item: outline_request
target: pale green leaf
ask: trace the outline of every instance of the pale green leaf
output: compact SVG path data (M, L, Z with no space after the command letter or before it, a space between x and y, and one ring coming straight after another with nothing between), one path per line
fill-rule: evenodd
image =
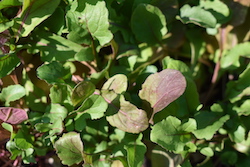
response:
M117 74L107 80L104 84L102 88L103 89L109 90L113 90L116 93L120 93L120 94L125 92L127 89L128 84L127 77L125 75L121 74Z
M70 166L74 164L78 164L83 161L84 154L83 151L83 144L80 137L80 134L79 134L75 132L68 132L70 133L66 133L55 142L54 146L59 157L64 165L66 165Z
M5 106L9 106L10 102L17 100L23 97L26 93L24 87L20 85L11 85L7 87L2 89L2 90L0 94L0 99L1 101L5 101Z

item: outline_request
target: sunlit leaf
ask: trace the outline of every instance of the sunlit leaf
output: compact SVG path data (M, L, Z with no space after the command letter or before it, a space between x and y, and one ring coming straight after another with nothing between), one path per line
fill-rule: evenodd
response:
M28 119L28 115L27 115L26 111L25 111L22 109L10 107L0 107L0 119L5 122L12 124L19 124L24 121Z
M180 10L180 16L178 18L183 22L187 24L188 23L192 23L197 25L206 27L210 28L214 28L215 27L217 22L215 17L208 11L204 9L199 6L190 7L187 3L186 5L182 6Z
M28 36L30 32L34 30L34 28L47 18L53 13L60 2L60 0L24 0L23 5L22 11L19 16L15 18L16 23L15 23L14 27L16 30L16 32L19 36L19 34L23 37L24 37Z
M83 161L83 155L84 157L83 148L83 144L80 137L80 134L79 134L75 132L68 132L70 133L66 133L55 142L54 146L59 157L64 165L66 165L70 166L74 164L78 164Z
M153 118L154 114L162 110L163 109L183 94L186 88L186 82L185 78L179 71L171 69L166 69L158 73L152 74L146 79L142 86L142 88L139 93L140 98L145 100L148 101L153 109L153 113L150 119L150 123L153 123Z
M121 74L116 74L118 75L115 75L107 80L104 84L102 88L103 89L109 90L113 90L116 93L124 93L126 91L128 83L127 78L125 75Z
M174 151L175 153L179 153L183 151L186 144L192 140L192 136L190 132L192 132L197 129L196 128L196 122L195 120L190 118L187 122L183 123L178 119L172 116L170 116L160 122L155 124L152 128L151 134L150 135L150 139L161 146L170 151Z
M108 28L109 28L108 13L108 11L105 4L105 1L88 1L90 2L86 2L84 11L81 13L80 22L82 22L82 24L85 24L90 34L99 41L102 46L110 42L113 37L113 35Z
M197 130L192 133L199 139L203 139L210 140L219 128L221 128L224 123L230 118L229 115L227 115L221 116L223 115L219 112L213 112L201 111L195 115L195 119L197 122Z
M0 10L6 8L17 6L21 6L22 4L20 0L4 0L0 1Z
M11 85L7 87L2 89L2 92L0 94L0 99L1 101L5 101L5 105L8 106L9 106L10 102L17 100L23 97L26 93L24 87L20 85Z

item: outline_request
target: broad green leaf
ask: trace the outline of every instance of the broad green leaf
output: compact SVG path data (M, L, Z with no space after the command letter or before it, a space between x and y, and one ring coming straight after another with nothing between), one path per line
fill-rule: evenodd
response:
M72 91L71 87L67 86L69 85L60 84L58 85L53 85L50 89L50 93L49 95L52 103L67 104L71 104L71 95Z
M17 108L9 107L0 107L0 119L5 122L12 124L19 124L28 119L28 116L25 110Z
M86 2L83 12L81 12L80 23L85 24L90 34L99 41L100 45L103 46L108 43L112 40L113 36L109 29L108 12L105 1L100 1L94 0L96 1L91 0Z
M249 96L250 92L250 86L249 88L250 83L250 79L249 81L250 75L250 63L245 70L241 73L238 80L234 81L230 81L227 83L226 96L229 100L233 103L240 100L245 96Z
M240 56L244 56L250 58L250 52L249 48L250 46L250 42L244 42L246 43L241 43L233 47L229 52L222 56L221 61L221 67L225 69L230 68L228 69L232 68L233 69L237 67L240 67L240 63L239 60Z
M222 116L222 113L218 112L214 112L202 111L198 113L194 117L197 122L197 130L192 133L199 139L204 139L208 140L212 139L213 135L219 130L230 117L231 116L227 115ZM205 120L207 121L204 121Z
M152 74L146 79L142 86L142 88L139 93L140 98L145 100L150 103L151 107L153 108L153 112L149 122L153 124L153 120L154 114L155 114L163 109L183 94L186 88L186 82L185 78L179 71L171 69L166 69L158 73Z
M20 62L19 58L17 57L15 53L11 53L13 54L9 54L2 56L4 55L0 55L0 78L2 78L7 75L11 73L12 72L14 68L18 66Z
M151 44L161 43L161 39L162 41L164 34L165 36L167 32L166 23L166 19L164 15L162 13L159 8L156 7L149 4L139 4L135 9L132 14L131 22L131 26L132 30L136 37L140 42L145 42Z
M100 80L104 78L107 73L108 75L108 71L110 67L112 60L111 58L108 62L108 63L105 68L101 71L100 72L92 73L90 77L92 79L90 81L95 84L97 84Z
M179 19L184 23L187 24L187 23L191 23L204 27L211 28L215 28L217 22L215 17L208 11L204 9L199 6L190 7L187 3L186 5L182 6L180 10L180 16L176 17Z
M130 142L125 145L125 148L127 152L127 159L129 166L130 167L141 167L143 163L144 157L145 152L146 154L146 147L142 141L141 143L142 138L142 134L140 134L137 139L131 142Z
M210 11L215 17L218 21L218 22L222 22L222 23L226 21L225 19L230 15L230 11L227 5L221 1L219 0L209 0L207 1L200 1L200 6L205 9Z
M181 153L184 149L185 145L192 140L192 136L191 132L192 132L197 129L196 128L196 121L191 118L187 121L189 122L182 123L178 118L171 116L170 116L160 122L155 124L152 128L152 130L150 134L150 140L154 142L166 149L170 151L172 151L176 153Z
M41 59L44 61L49 61L47 62L56 61L70 61L74 60L74 56L84 48L82 46L67 39L52 33L40 30L41 31L36 31L32 33L31 44L30 42L31 46L28 50L30 52L35 53L39 51L40 53L41 51Z
M104 99L103 97L99 95L94 94L92 95L84 101L82 105L77 109L78 114L81 115L81 113L84 114L89 114L92 120L93 119L98 119L104 116L104 114L108 106L108 104Z
M81 82L74 87L71 98L73 105L75 106L77 105L86 99L91 95L94 93L95 89L95 85L88 81L83 81Z
M108 121L111 125L116 127L124 131L131 133L139 133L147 129L148 125L148 120L147 115L145 111L137 108L136 106L125 100L124 96L122 95L118 95L115 93L111 91L107 92L108 91L102 91L102 95L107 102L109 103L109 107L108 109L109 113L111 113L107 118Z
M17 6L21 6L22 4L21 0L4 0L0 1L0 10L6 8Z
M67 133L66 133L55 142L54 146L59 157L64 165L66 165L70 166L74 164L78 164L84 160L83 145L82 140L81 142L80 134L79 134L75 132L69 132Z
M53 61L48 64L44 64L37 69L37 76L41 79L45 80L47 83L51 84L60 83L64 83L67 78L68 80L71 76L70 69L64 67L61 63L54 61Z
M14 27L16 30L16 32L19 36L19 34L23 37L25 37L29 35L31 31L33 31L35 27L50 16L55 10L59 4L60 2L60 0L24 0L23 5L22 11L15 19L16 22L15 23Z
M74 60L81 61L92 61L94 60L94 56L93 49L90 47L86 47L88 48L83 48L77 53L76 54L74 58L76 59Z
M60 105L61 104L53 104L49 105L46 109L46 113L44 114L44 118L45 117L49 118L51 123L53 123L57 120L59 120L63 121L66 117L68 112L66 108L65 107Z
M5 101L5 106L9 106L10 104L10 102L17 100L23 97L26 93L24 87L20 85L11 85L7 87L2 89L1 93L0 94L0 99L1 101Z
M127 77L125 75L121 74L117 74L107 80L104 84L102 88L103 89L108 90L112 90L116 93L120 93L118 94L124 93L127 89L128 84Z
M16 135L15 134L14 141L15 143L17 148L21 149L25 149L24 150L29 148L33 148L32 134L31 136L31 133L30 135L28 129L21 129L19 130L18 131ZM25 131L26 130L28 131Z
M29 149L25 149L22 153L21 158L22 156L22 160L24 164L36 163L36 160L34 156L34 148L27 148Z

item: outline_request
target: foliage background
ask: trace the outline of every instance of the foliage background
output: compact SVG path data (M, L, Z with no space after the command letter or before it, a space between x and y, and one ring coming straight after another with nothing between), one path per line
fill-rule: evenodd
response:
M0 96L0 118L3 122L0 131L1 152L0 163L15 166L27 164L41 166L51 157L54 161L54 167L57 163L72 166L139 166L151 164L153 166L250 166L249 150L250 140L249 125L250 103L249 95L250 75L249 59L250 53L250 29L249 0L234 1L230 0L134 0L128 1L120 0L3 0L0 3L0 47L1 51L0 64L1 91ZM172 74L170 68L181 72ZM17 120L17 124L12 120Z

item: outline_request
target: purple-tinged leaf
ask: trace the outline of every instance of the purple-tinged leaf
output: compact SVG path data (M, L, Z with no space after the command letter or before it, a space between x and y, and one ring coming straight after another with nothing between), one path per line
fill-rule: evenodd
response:
M10 107L0 107L0 119L4 121L5 122L12 124L19 124L24 121L28 119L27 112L22 109Z
M153 118L154 114L155 114L163 109L183 94L185 90L186 86L186 81L184 76L179 71L171 69L166 69L158 73L152 74L146 79L142 86L142 88L139 93L140 98L145 100L148 101L153 109L153 112L149 122L153 125Z
M148 128L148 122L147 113L143 110L139 109L134 105L127 101L125 99L123 95L119 95L111 91L103 95L105 100L109 103L110 107L108 107L109 112L117 112L107 117L108 122L113 126L117 128L126 132L133 133L139 133L143 131ZM104 91L101 92L104 93Z

